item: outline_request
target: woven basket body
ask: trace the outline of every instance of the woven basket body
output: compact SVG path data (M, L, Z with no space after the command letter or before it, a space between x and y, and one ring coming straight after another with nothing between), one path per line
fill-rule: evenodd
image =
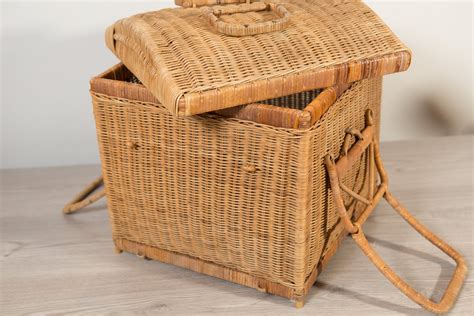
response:
M287 129L211 114L183 118L175 117L141 85L125 82L129 73L122 67L117 67L92 81L92 95L102 164L114 241L118 248L182 266L296 300L303 297L314 282L319 269L335 250L345 233L331 197L324 161L325 154L339 155L347 127L362 129L364 125L364 114L367 109L373 110L375 126L378 134L381 88L381 78L363 80L352 85L311 128L303 129ZM368 177L365 156L344 177L343 182L354 191L366 195L368 185L376 179ZM363 207L362 203L348 201L350 212L359 212ZM297 106L298 96L294 96L293 106Z
M382 76L406 70L411 62L411 53L371 9L358 0L276 0L266 1L228 0L175 0L182 7L138 14L118 21L106 30L106 45L123 62L90 81L103 174L78 194L62 211L69 214L107 195L113 238L117 249L182 267L292 299L300 307L322 268L337 249L347 232L366 256L389 281L412 300L432 312L444 313L452 307L465 279L467 268L461 255L420 223L389 191L387 174L382 162L379 143L380 107ZM456 262L456 269L442 299L436 303L413 288L392 270L367 241L362 226L382 198L420 234ZM104 183L105 191L97 190Z

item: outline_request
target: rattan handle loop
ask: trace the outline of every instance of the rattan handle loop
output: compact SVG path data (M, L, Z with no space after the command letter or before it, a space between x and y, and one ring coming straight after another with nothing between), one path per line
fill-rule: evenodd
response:
M63 211L66 214L68 214L79 210L95 202L105 196L105 190L96 191L103 185L103 178L101 175L87 186L79 193L68 203L64 206Z
M290 12L281 4L258 2L239 5L217 6L204 8L202 9L206 18L214 29L223 34L236 37L262 34L276 31L280 31L287 27L290 21ZM256 23L244 24L227 23L220 19L220 15L227 15L231 14L263 11L266 10L272 10L279 18L275 20Z
M175 4L178 6L184 7L185 8L189 8L193 7L194 8L203 6L222 5L231 4L246 3L250 3L250 0L175 0Z
M463 285L467 272L467 266L462 256L454 249L430 231L413 217L406 208L402 206L388 190L388 177L382 162L378 143L374 136L371 113L367 113L366 117L367 127L360 133L358 141L343 155L336 161L329 155L325 156L325 161L334 202L338 213L345 228L349 232L356 243L368 258L389 281L410 299L431 312L438 313L445 313L452 307ZM383 197L398 214L420 234L456 262L456 269L448 286L440 302L434 302L413 288L396 274L372 248L365 237L362 228L363 224ZM364 197L344 186L340 180L343 176L362 156L366 152L368 153L370 181L375 177L375 171L370 171L376 168L381 181L375 194L370 187L368 197ZM353 222L345 207L342 195L342 190L358 201L367 205L357 220Z
M440 314L448 312L453 305L464 283L467 272L467 266L464 259L458 252L416 220L410 212L405 208L387 191L384 197L403 219L409 223L418 233L442 251L456 262L456 268L442 298L439 302L434 302L413 288L392 270L371 246L368 242L362 229L358 223L354 224L358 228L358 232L351 235L355 242L368 258L387 279L404 294L413 301L431 312Z

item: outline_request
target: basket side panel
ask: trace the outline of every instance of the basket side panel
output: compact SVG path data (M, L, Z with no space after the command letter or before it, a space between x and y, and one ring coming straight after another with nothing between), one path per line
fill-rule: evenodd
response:
M99 94L92 92L93 100L114 239L123 239L195 257L272 281L294 289L304 287L304 266L302 257L297 255L303 245L298 240L298 228L304 227L300 199L301 195L298 181L301 177L300 158L302 148L301 137L289 130L278 129L249 122L209 115L202 117L180 118L173 117L166 108L157 103L137 101Z
M325 154L331 154L334 158L339 156L346 128L352 127L361 130L365 127L365 112L368 108L373 110L377 136L380 128L380 106L382 78L375 78L361 81L356 83L340 97L316 125L312 131L312 149L311 186L311 205L307 220L309 227L308 244L306 264L306 278L310 277L316 266L323 260L325 255L337 243L344 231L343 226L336 211L329 186L324 160ZM341 180L348 187L364 196L368 193L369 183L376 179L370 179L368 173L368 158L364 155L360 160ZM346 196L345 203L349 211L357 214L363 210L364 206L361 202L355 203Z

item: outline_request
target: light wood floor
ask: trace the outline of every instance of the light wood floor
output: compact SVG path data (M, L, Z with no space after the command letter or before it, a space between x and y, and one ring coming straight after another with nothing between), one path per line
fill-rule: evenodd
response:
M65 216L60 212L63 204L84 185L99 173L99 166L9 170L1 172L1 256L0 314L6 315L35 313L46 314L147 314L151 315L202 314L251 314L366 315L425 314L420 308L403 296L384 279L350 239L346 239L313 288L303 309L296 310L288 300L262 293L258 291L161 263L143 260L129 254L114 254L104 201L74 215ZM473 138L468 136L417 141L387 143L382 145L382 155L390 176L392 192L424 223L466 256L469 266L473 267ZM409 228L386 204L381 204L365 225L365 231L376 248L394 269L426 295L439 299L453 271L453 263ZM453 311L453 315L473 315L473 277L469 278Z

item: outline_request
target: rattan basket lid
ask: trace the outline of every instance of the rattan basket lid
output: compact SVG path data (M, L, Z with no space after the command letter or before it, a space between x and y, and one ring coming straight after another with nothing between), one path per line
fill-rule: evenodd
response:
M292 0L280 1L265 2L166 9L137 15L118 21L106 30L107 45L142 82L174 115L192 115L305 91L406 70L410 65L411 53L373 11L358 0ZM205 3L237 1L243 0L204 0ZM176 0L177 4L193 3L193 0Z

